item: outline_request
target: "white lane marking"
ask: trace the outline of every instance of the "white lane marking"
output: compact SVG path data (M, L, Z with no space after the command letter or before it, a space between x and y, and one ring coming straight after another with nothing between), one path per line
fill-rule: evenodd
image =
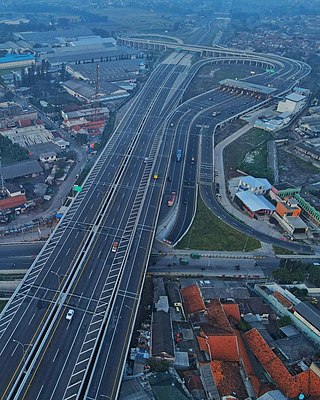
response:
M68 255L71 249L70 247L66 253L66 257Z
M52 362L54 363L58 354L59 351L59 347L56 352Z
M28 324L29 326L32 322L32 321L36 314L34 313L30 320Z
M39 399L44 386L45 385L42 385L39 392L37 398L36 396L36 400L38 400Z
M81 300L83 296L83 291L79 297L78 302L80 302L80 300Z
M16 343L16 345L11 355L11 358L13 356L16 350L19 345L19 343Z
M88 278L90 278L93 272L93 270L91 270Z

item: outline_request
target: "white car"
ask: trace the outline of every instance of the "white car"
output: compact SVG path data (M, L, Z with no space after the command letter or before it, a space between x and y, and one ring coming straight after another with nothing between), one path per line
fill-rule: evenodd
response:
M70 321L72 318L74 314L74 310L73 309L69 309L66 315L66 319Z

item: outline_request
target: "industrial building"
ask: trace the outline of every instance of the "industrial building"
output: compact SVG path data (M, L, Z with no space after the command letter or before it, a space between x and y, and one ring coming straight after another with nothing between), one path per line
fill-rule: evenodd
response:
M96 101L102 102L121 99L129 96L129 93L125 90L118 87L112 84L106 83L103 86L103 88L99 88L99 93L97 93L95 86L83 81L77 80L67 80L69 81L63 82L62 86L68 93L81 101L88 103L92 103Z
M139 57L140 53L136 50L132 48L124 46L119 46L114 38L103 38L99 36L91 35L89 36L78 36L69 40L65 39L65 45L51 47L49 52L47 54L43 54L43 58L48 60L51 65L73 64L110 61L129 59L134 59Z
M30 54L6 54L5 56L1 57L0 58L0 70L3 69L18 68L30 66L30 65L35 64L36 60L34 56Z
M5 166L2 167L2 171L3 177L5 181L23 177L35 177L42 173L42 168L38 161L32 160L25 160L27 161L23 161L15 163Z
M99 61L99 71L100 83L105 82L134 81L135 81L139 74L144 72L145 68L145 63L143 59L138 58L136 59L129 59L119 60L104 62ZM92 82L96 80L96 75L97 63L88 63L84 64L68 65L66 69L72 76L78 79L87 80Z

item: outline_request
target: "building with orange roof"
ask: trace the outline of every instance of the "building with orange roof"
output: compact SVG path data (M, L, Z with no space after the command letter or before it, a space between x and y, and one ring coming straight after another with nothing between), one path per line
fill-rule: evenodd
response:
M244 335L247 343L261 365L273 380L277 387L289 398L293 398L298 397L302 392L305 396L309 396L314 400L319 400L320 396L320 378L315 371L309 368L295 374L292 374L268 345L256 329L252 329Z
M210 364L211 370L219 393L221 397L228 396L235 396L236 399L245 399L249 396L247 392L240 374L239 364L234 362L230 362L214 360Z
M222 303L223 311L224 309L225 314L229 320L232 319L238 323L239 321L240 323L241 316L240 318L240 313L238 304L233 302L228 302L226 303Z
M244 342L241 334L239 330L235 329L234 328L234 332L237 337L238 341L238 345L240 356L240 361L244 369L246 375L250 380L253 389L257 397L262 395L272 388L261 382L257 376L254 368L252 363L250 359Z
M201 293L197 285L191 285L180 290L184 308L185 308L186 314L190 315L195 313L204 311L206 307L205 306Z
M210 332L223 333L227 333L232 334L233 330L228 319L224 309L219 299L212 299L207 306L205 314L206 315L207 327L208 328L210 327ZM209 333L204 326L203 330Z
M277 291L276 290L273 294L276 299L285 307L287 308L291 308L292 307L292 303L285 297L279 292Z
M20 207L27 203L27 199L25 195L18 195L18 196L3 198L4 199L0 199L0 210L3 211Z
M229 334L231 335L222 335L198 336L197 338L200 350L204 351L207 355L209 360L215 360L228 361L239 362L239 350L236 336Z
M212 299L208 305L204 314L205 318L205 322L199 324L200 328L200 334L197 338L200 349L206 353L208 359L212 360L230 361L239 362L239 351L237 342L237 338L235 335L221 303L218 299Z

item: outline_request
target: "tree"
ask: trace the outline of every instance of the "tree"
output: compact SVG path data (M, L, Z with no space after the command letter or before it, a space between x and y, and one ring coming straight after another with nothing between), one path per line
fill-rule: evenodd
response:
M147 362L147 363L150 367L151 371L159 372L163 372L168 371L170 363L166 360L159 360L159 361L154 358L150 358Z
M284 327L285 326L290 325L292 324L291 320L289 316L284 316L278 319L280 320L276 321L278 322L278 326L280 327Z

